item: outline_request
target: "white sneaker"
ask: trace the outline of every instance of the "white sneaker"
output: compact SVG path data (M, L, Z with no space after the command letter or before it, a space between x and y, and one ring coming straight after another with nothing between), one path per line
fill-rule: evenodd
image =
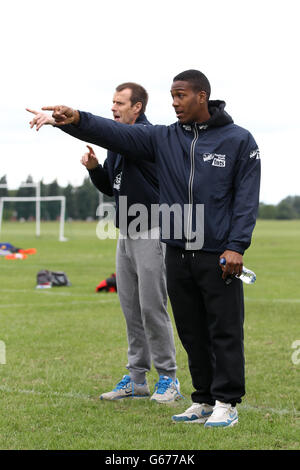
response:
M179 398L183 398L180 392L180 385L178 379L173 380L167 376L160 376L158 381L155 386L155 390L152 396L151 395L151 400L160 403L169 403L179 399Z
M205 423L207 420L211 415L213 411L213 406L207 404L193 403L186 411L181 414L176 415L172 416L172 420L177 422L194 423Z
M100 397L101 400L114 400L128 398L146 398L150 396L150 391L146 381L142 384L137 384L131 380L129 375L124 375L121 381L117 385L111 392L103 393Z
M238 413L236 407L234 407L229 403L223 403L217 400L214 407L212 415L210 417L205 423L205 427L230 427L236 425L238 422Z

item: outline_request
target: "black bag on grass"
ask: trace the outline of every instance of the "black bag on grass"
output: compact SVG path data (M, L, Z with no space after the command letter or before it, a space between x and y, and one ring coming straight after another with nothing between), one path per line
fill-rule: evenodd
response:
M65 272L59 271L40 270L37 274L37 285L40 286L47 285L51 285L52 287L59 286L70 286L71 284Z
M67 273L65 273L61 271L54 271L56 272L51 272L52 280L52 286L70 286L71 284L66 274Z

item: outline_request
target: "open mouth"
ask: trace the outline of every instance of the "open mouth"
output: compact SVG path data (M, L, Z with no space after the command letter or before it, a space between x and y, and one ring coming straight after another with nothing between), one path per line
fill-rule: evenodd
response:
M114 119L115 121L119 121L120 119L120 115L114 114Z

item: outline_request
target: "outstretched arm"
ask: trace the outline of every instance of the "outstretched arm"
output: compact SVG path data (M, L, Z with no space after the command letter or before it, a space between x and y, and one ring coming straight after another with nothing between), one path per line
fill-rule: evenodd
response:
M66 106L61 105L57 106L46 106L41 109L53 112L52 116L55 122L55 126L59 127L65 132L81 140L98 145L114 152L119 153L126 157L146 159L152 161L155 159L155 154L152 141L152 133L154 126L150 126L139 124L133 126L116 122L112 120L93 115L93 114L75 110Z

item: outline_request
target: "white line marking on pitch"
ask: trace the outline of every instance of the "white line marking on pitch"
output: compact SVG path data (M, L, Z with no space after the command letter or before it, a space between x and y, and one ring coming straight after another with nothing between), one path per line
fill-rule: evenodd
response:
M77 300L69 302L56 302L36 304L35 305L41 308L47 306L66 306L70 305L87 304L91 304L96 305L100 304L113 303L116 301L112 299L100 299L97 301L84 301ZM0 308L4 309L5 308L16 307L20 307L25 308L29 306L29 303L24 303L22 304L8 304L0 305ZM30 304L31 309L33 306L33 304Z
M95 398L91 395L85 394L78 392L65 392L49 391L45 392L41 391L20 389L14 389L5 385L0 385L0 392L10 393L14 393L49 397L68 398L89 400ZM293 409L285 409L265 408L261 408L253 406L246 404L237 405L239 409L243 409L247 411L253 411L266 413L268 412L279 415L290 415L299 416L300 413Z
M34 288L30 289L1 289L1 293L5 292L10 293L20 292L27 293L33 293L39 295L62 296L83 297L93 297L91 296L101 295L101 294L94 292L90 293L86 293L64 292L58 292L55 287L54 288L46 289L38 289Z
M300 299L293 299L289 298L285 299L277 299L257 298L253 298L245 297L245 300L248 301L259 302L276 303L276 302L281 303L300 303Z
M90 395L74 392L66 392L66 393L54 391L45 392L33 390L15 389L8 387L4 385L0 385L0 392L12 393L25 394L29 394L41 396L47 396L63 398L68 398L83 399L87 400L92 398L92 396Z
M96 294L90 293L81 293L83 294L72 292L57 292L54 287L53 290L49 289L50 290L39 290L33 289L34 294L39 295L57 296L76 297L90 297L93 295L102 295L97 293ZM268 302L273 303L271 302L286 303L300 303L300 299L298 298L293 299L289 298L284 299L280 298L269 299L267 298L254 298L245 296L245 301L262 302ZM1 289L1 293L7 292L8 293L13 292L11 293L20 292L29 293L31 289Z

